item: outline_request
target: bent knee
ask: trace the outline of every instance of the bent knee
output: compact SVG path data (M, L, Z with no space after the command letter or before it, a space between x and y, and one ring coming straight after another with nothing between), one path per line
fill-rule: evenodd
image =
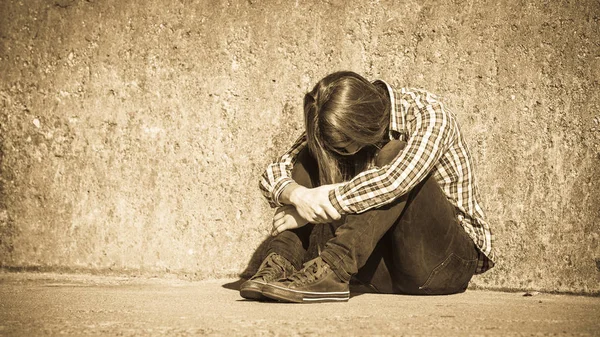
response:
M398 140L392 140L386 144L378 153L375 162L376 166L383 166L388 164L392 162L406 145L406 142Z
M297 158L292 170L292 178L295 182L304 187L311 188L319 186L319 177L318 166L316 161L309 151L308 148L304 148L298 153Z

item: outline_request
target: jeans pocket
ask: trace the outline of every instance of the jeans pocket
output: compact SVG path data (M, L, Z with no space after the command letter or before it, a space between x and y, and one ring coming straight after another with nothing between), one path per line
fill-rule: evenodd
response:
M444 294L450 294L463 292L466 290L468 283L473 276L477 259L470 260L466 260L453 253L451 253L445 260L432 270L427 280L419 289L423 291L427 294L435 295Z

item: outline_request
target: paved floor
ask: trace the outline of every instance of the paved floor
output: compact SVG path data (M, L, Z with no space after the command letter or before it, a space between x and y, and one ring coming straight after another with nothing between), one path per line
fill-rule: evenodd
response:
M508 293L471 290L459 295L422 297L368 294L355 294L348 303L306 304L263 303L243 300L235 289L239 285L233 280L218 280L191 282L179 280L123 278L74 275L0 273L0 336L49 336L53 335L140 336L239 335L334 335L338 336L393 335L455 336L476 335L506 336L511 335L567 335L600 336L600 297L541 294L526 296L522 293Z

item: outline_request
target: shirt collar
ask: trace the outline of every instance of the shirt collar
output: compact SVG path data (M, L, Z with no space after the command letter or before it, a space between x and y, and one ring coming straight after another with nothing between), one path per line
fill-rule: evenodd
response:
M395 133L402 133L406 128L406 123L405 108L403 104L398 104L395 90L388 83L383 80L377 80L372 83L383 83L385 86L387 88L390 100L390 113L389 136L390 139L395 139L398 137L393 134Z

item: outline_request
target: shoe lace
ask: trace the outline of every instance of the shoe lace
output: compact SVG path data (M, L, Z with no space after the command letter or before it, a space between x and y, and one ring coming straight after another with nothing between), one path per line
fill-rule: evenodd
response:
M265 260L263 265L261 266L259 271L257 272L253 278L257 278L261 277L264 279L272 279L285 272L285 268L279 263L275 259L273 255L271 255Z
M303 269L295 273L287 279L298 284L303 284L310 283L314 281L321 276L324 270L323 263L318 263L316 259L308 262L304 265Z

